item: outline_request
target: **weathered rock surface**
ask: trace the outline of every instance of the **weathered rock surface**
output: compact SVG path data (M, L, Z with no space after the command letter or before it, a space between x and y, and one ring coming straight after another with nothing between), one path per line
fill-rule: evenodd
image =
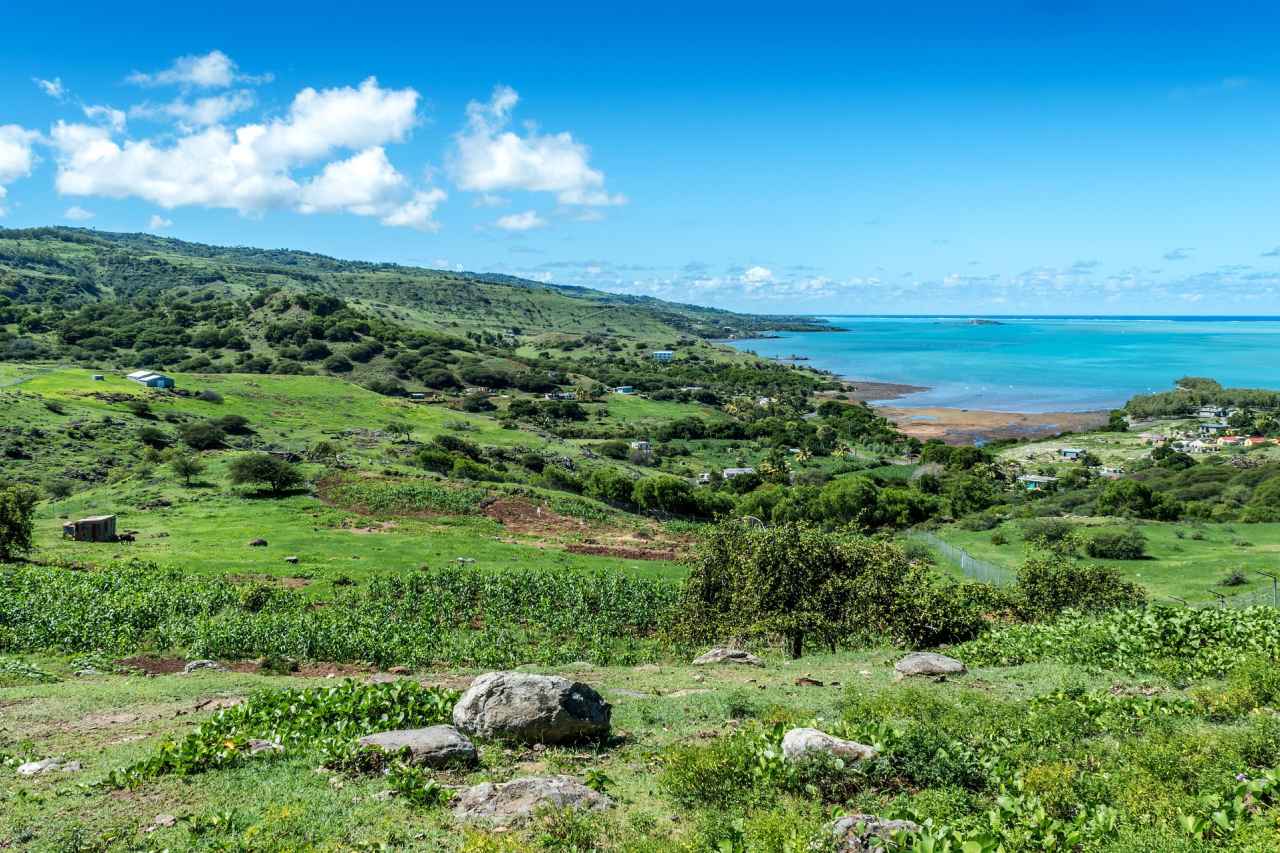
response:
M511 823L527 819L538 807L549 806L553 808L598 811L613 806L610 798L591 789L569 776L523 778L504 783L485 783L466 789L455 798L453 812L460 820Z
M190 674L197 671L206 669L220 671L226 669L216 661L205 659L189 661L184 667L183 674Z
M895 831L914 832L920 831L920 826L914 822L903 820L888 820L874 815L856 814L842 817L833 822L830 826L831 833L835 837L837 853L864 853L880 847L874 845L877 839L888 840Z
M455 706L453 713L454 726L463 731L479 737L507 737L529 743L556 744L601 737L610 731L611 706L591 686L559 677L510 672L492 672L477 677Z
M740 664L758 666L763 666L763 661L756 656L744 650L721 647L717 647L712 649L695 659L692 663L696 665L725 664Z
M397 752L408 748L410 763L433 767L443 767L475 764L477 757L477 750L471 741L454 727L447 725L438 725L425 728L387 731L362 737L358 742L363 746L377 746L389 752Z
M809 756L824 753L846 761L860 761L875 757L877 753L874 748L854 741L845 740L812 728L794 728L785 733L782 744L783 755L786 760L795 761Z
M57 758L49 758L38 761L28 762L20 765L16 770L18 775L31 776L55 771L68 772L76 772L81 770L83 765L78 761L67 762Z
M895 669L900 676L939 676L963 674L968 671L962 661L943 655L930 652L914 652L906 656L895 664Z

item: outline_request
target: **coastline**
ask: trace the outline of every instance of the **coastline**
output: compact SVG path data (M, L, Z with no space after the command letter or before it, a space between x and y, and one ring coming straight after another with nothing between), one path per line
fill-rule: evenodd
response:
M871 404L902 432L923 441L937 438L950 445L969 445L996 440L1024 438L1042 438L1065 432L1085 431L1105 424L1109 416L1108 410L1027 413L933 406L916 407L893 405L892 401L899 400L931 389L925 386L896 383L857 380L841 377L847 384L846 397Z

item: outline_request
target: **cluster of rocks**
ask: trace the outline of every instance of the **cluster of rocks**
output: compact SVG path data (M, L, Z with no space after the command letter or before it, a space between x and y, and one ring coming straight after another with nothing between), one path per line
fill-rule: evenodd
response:
M361 738L360 744L404 753L410 763L433 768L467 767L475 765L479 756L470 736L532 744L552 745L603 739L610 731L611 707L593 687L560 677L511 672L493 672L477 677L455 706L452 725L438 725L420 729L384 731ZM460 820L510 824L527 818L542 806L599 811L613 806L611 799L567 775L518 778L504 783L484 783L462 789L454 799L453 813Z

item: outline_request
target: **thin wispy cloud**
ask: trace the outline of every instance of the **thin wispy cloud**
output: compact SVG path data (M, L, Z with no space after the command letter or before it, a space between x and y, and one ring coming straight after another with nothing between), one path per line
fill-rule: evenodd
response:
M1161 256L1167 261L1180 261L1189 259L1194 251L1194 248L1175 248L1166 252Z

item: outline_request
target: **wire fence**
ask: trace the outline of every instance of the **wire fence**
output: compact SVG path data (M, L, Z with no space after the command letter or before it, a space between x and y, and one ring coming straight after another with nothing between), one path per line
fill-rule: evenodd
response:
M935 549L947 560L958 567L965 576L978 581L998 586L1006 586L1016 583L1016 573L1006 568L974 557L963 549L946 542L932 532L918 531L911 534L911 538L924 542ZM1212 600L1191 602L1179 598L1170 600L1181 605L1196 608L1218 607L1228 609L1241 609L1260 606L1280 607L1280 584L1268 584L1252 591L1231 595L1222 595Z
M913 538L919 539L939 551L945 559L957 566L965 576L984 583L1000 586L1011 585L1016 582L1016 575L1007 569L974 557L964 550L944 541L934 533L926 531L914 533Z

